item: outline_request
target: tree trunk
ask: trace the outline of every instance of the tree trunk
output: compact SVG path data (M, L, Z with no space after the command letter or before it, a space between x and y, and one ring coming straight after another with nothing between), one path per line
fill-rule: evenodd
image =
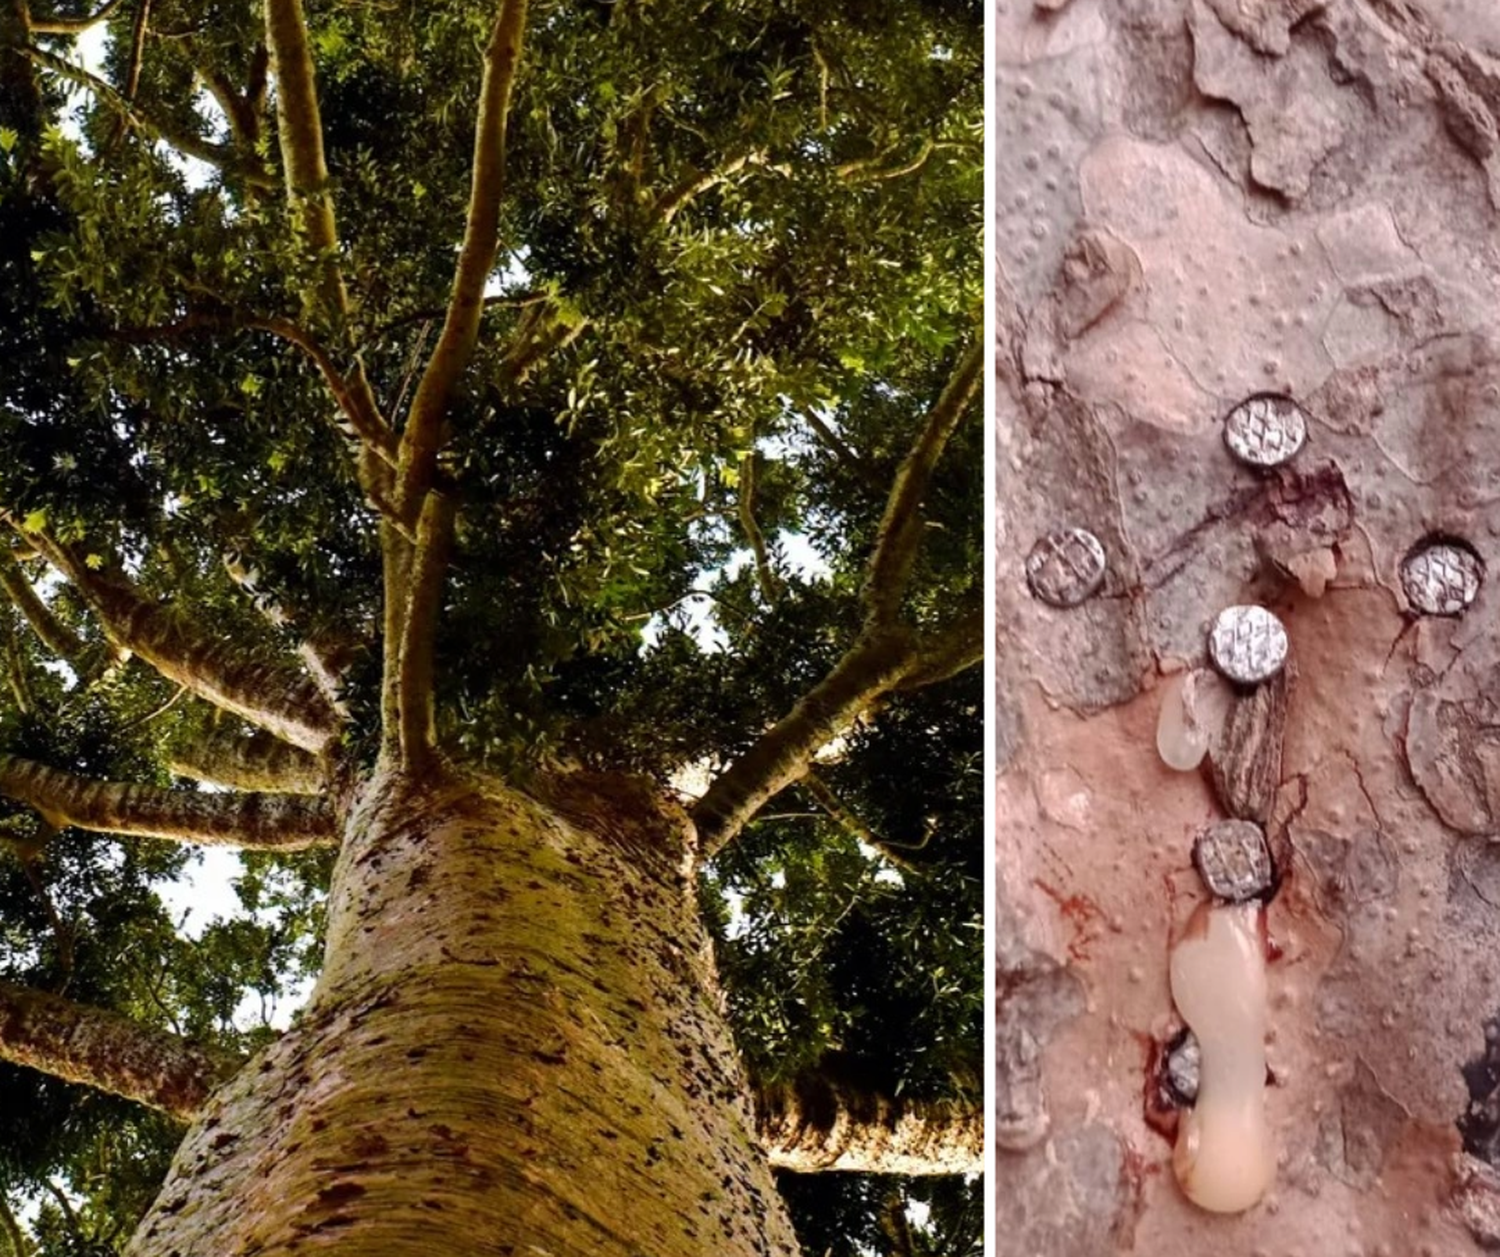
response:
M529 795L489 779L416 783L375 776L351 806L331 892L325 969L307 1008L292 1030L215 1095L189 1133L160 1196L131 1243L132 1257L180 1254L277 1254L335 1249L344 1257L438 1253L509 1254L794 1254L796 1243L755 1134L745 1078L725 1020L687 866L687 819L634 782L601 776L540 783Z
M1500 1244L1500 846L1500 429L1500 258L1495 249L1500 166L1500 7L1422 0L1022 0L1000 6L998 106L1000 309L999 747L998 1208L1001 1257L1135 1254L1473 1254ZM1168 977L1173 942L1207 892L1190 855L1196 833L1236 811L1263 814L1281 882L1268 908L1266 1111L1278 1167L1265 1199L1241 1214L1204 1213L1179 1188L1160 1078L1162 1051L1183 1026ZM1182 670L1206 667L1207 626L1223 608L1248 602L1273 609L1291 642L1284 693L1237 709L1219 763L1175 772L1157 755L1157 718ZM1039 538L1064 524L1093 530L1109 562L1100 591L1069 608L1032 595L1024 562ZM1230 456L1223 422L1242 401L1267 391L1293 399L1308 415L1307 445L1284 467L1261 471ZM1463 542L1485 565L1477 600L1462 614L1424 615L1402 578L1403 560L1434 533Z

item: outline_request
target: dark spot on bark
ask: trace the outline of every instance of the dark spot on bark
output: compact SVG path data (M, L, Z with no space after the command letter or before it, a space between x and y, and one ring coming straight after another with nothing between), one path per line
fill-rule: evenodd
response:
M372 1132L361 1132L355 1136L351 1144L351 1151L356 1157L365 1158L372 1158L385 1154L389 1148L388 1141L378 1133Z
M321 1131L327 1127L329 1121L325 1118L314 1118L311 1123L311 1129L315 1132Z
M1456 1122L1465 1149L1472 1155L1492 1165L1500 1165L1500 1014L1484 1023L1485 1048L1482 1053L1461 1068L1470 1098L1467 1110Z
M318 1190L317 1197L320 1203L329 1204L340 1204L357 1198L367 1193L367 1189L358 1183L348 1182L338 1182Z
M211 1149L217 1151L237 1141L238 1136L228 1132L223 1132L218 1135L212 1140L210 1145Z

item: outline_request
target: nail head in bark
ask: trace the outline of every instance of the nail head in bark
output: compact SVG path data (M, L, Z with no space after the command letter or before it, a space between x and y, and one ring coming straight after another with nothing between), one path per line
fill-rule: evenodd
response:
M1225 441L1233 455L1247 465L1264 468L1280 466L1295 456L1305 442L1307 428L1305 412L1288 397L1271 394L1260 394L1246 399L1229 412L1224 427Z
M1165 1060L1165 1080L1171 1097L1181 1105L1190 1106L1195 1102L1199 1086L1201 1062L1201 1052L1199 1044L1191 1030L1184 1029L1167 1049Z
M1235 903L1242 902L1264 895L1272 885L1274 873L1272 861L1262 827L1251 821L1231 819L1213 823L1200 833L1193 846L1193 862L1207 889L1218 898Z
M1401 584L1411 609L1423 615L1448 616L1462 614L1476 598L1483 575L1483 564L1476 554L1464 544L1452 540L1430 539L1420 543L1406 557L1401 566Z
M1094 534L1083 528L1070 527L1052 531L1037 541L1027 558L1025 568L1028 583L1034 595L1042 601L1059 608L1072 607L1084 601L1101 587L1106 569L1106 557L1102 544Z
M1278 618L1266 608L1254 605L1234 605L1221 611L1212 626L1209 643L1210 656L1216 668L1228 679L1246 685L1259 684L1276 675L1286 663L1288 642L1285 630Z

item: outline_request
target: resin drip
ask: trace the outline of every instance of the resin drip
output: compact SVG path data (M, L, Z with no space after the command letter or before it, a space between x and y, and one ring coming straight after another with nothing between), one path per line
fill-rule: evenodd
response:
M1275 1161L1264 1108L1265 1075L1266 976L1258 904L1199 906L1171 955L1170 978L1174 1002L1201 1045L1200 1084L1194 1107L1183 1115L1173 1156L1174 1171L1186 1196L1204 1210L1227 1213L1245 1211L1260 1200L1273 1179Z

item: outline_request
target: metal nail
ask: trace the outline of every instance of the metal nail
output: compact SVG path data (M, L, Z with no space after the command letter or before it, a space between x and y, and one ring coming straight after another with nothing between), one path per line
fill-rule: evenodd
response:
M1102 544L1094 534L1082 528L1069 527L1053 531L1037 541L1025 562L1026 577L1033 594L1042 601L1059 608L1072 607L1084 601L1101 587L1106 571L1106 557Z

